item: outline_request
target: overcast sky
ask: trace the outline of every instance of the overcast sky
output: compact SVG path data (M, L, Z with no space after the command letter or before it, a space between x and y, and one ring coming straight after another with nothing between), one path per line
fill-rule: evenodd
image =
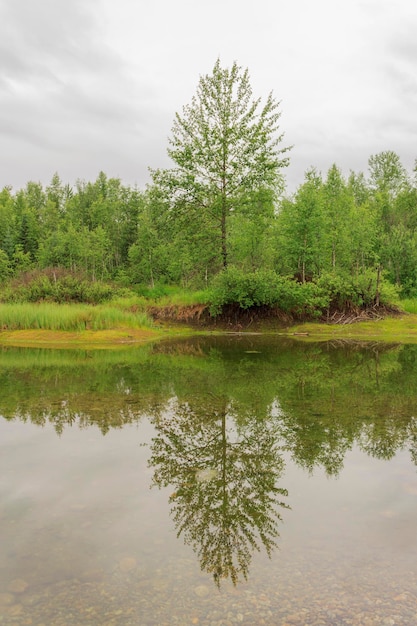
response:
M285 133L284 145L294 144L286 177L290 191L302 182L305 170L314 165L324 174L334 162L348 175L349 170L366 171L369 156L385 150L396 150L408 171L412 169L417 152L417 0L217 0L0 0L0 188L7 184L18 190L31 180L48 184L56 171L64 182L72 184L78 179L94 180L101 169L110 177L120 177L124 183L144 187L149 180L148 169L170 166L166 151L174 116L194 95L200 76L211 72L217 57L225 67L235 62L248 69L255 97L266 98L270 90L281 103L281 130Z

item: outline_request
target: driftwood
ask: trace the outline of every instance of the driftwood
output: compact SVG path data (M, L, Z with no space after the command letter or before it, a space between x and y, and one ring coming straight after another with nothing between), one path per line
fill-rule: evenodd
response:
M320 320L330 324L335 324L340 325L351 324L356 322L371 321L378 321L383 319L387 315L394 315L401 312L395 307L389 307L373 305L372 307L362 308L357 308L346 310L336 310L330 315L329 313Z

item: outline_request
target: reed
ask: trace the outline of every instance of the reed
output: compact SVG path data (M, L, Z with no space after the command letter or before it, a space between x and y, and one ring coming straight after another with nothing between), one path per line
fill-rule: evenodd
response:
M122 309L114 305L91 306L87 305L60 305L52 303L41 303L37 304L27 303L15 303L11 304L0 304L0 330L20 330L37 329L62 331L103 330L119 328L150 328L153 323L149 316L144 312L133 312Z

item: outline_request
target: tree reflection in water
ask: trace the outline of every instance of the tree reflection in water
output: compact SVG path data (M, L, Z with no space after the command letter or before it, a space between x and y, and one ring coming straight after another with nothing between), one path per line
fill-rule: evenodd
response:
M93 352L7 349L0 352L0 419L29 421L40 426L50 424L60 436L69 426L83 428L98 427L104 435L113 429L150 419L156 430L151 459L157 486L173 485L175 492L171 497L172 514L179 534L197 551L202 568L211 572L218 583L227 576L235 581L246 577L254 551L264 549L270 555L277 541L279 522L285 491L277 487L283 472L280 450L285 448L287 458L311 474L320 467L330 476L336 478L342 470L346 453L355 447L374 458L389 460L399 451L408 450L413 463L417 465L417 345L361 344L357 342L308 344L266 336L262 337L200 337L116 353L109 351Z
M235 585L242 577L246 580L253 553L264 547L270 557L279 537L278 524L281 519L280 508L290 508L281 500L288 492L277 485L284 467L279 444L280 438L276 432L273 420L267 422L251 417L240 427L231 404L224 396L191 402L172 401L170 409L155 424L156 434L151 447L150 466L154 468L153 484L159 486L173 486L175 490L170 496L171 510L178 536L182 536L185 542L193 547L199 558L201 569L211 573L218 587L222 579L230 578Z

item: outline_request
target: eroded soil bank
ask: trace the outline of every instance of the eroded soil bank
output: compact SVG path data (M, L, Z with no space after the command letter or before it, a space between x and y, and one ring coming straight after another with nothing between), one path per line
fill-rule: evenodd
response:
M245 310L236 305L231 305L224 308L222 314L212 317L206 304L187 306L172 305L163 307L150 307L147 311L156 323L170 323L188 325L194 328L206 329L211 330L215 329L227 331L247 331L256 329L260 331L273 329L283 330L289 327L305 323L317 322L328 325L343 325L369 321L379 321L389 316L396 317L405 315L395 307L376 306L362 309L355 307L347 307L343 310L334 308L329 310L323 315L318 317L307 312L296 314L286 313L279 309L265 306L259 307L252 307Z
M210 317L207 305L189 306L151 307L148 311L154 321L154 328L138 329L86 330L78 332L55 331L35 329L29 330L0 330L0 345L6 346L98 349L136 345L143 342L156 341L172 336L201 333L256 333L292 336L308 341L327 341L332 339L370 341L381 341L393 343L417 343L417 315L403 313L397 310L378 309L339 311L334 311L316 321L308 316L292 316L281 311L267 308L250 309L246 311L231 307L220 316Z
M394 307L375 307L364 309L346 308L346 310L331 310L317 320L308 315L290 315L278 310L265 307L254 308L243 311L237 307L230 307L221 315L214 318L210 316L208 308L202 306L153 308L148 311L157 324L168 329L182 328L197 332L256 333L295 336L301 340L314 341L325 341L334 339L368 341L381 341L393 343L417 343L417 315L405 313Z

